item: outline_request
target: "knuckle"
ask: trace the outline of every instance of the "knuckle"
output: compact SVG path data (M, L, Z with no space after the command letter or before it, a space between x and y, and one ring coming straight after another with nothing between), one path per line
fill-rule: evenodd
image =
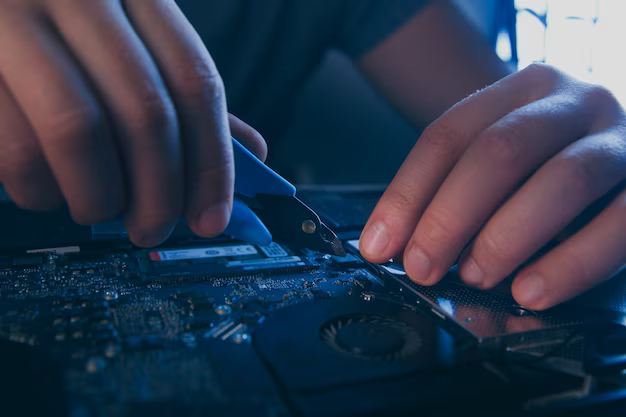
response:
M452 219L452 216L443 209L439 209L437 210L430 210L423 216L418 225L418 230L421 232L419 238L424 240L428 244L441 246L443 244L448 244L455 240L455 236L459 235L460 229Z
M415 210L416 198L417 193L414 187L410 184L404 181L396 181L385 191L382 201L391 208L394 213L401 213Z
M164 92L157 89L145 87L134 92L128 100L128 107L127 116L130 124L130 128L134 130L146 130L158 132L164 129L167 129L176 124L176 112L173 104L169 96Z
M218 71L205 63L201 62L194 65L182 65L175 77L177 83L176 88L186 97L194 101L215 102L224 99L225 95L225 89L223 81Z
M595 195L598 188L598 168L592 157L585 152L572 152L561 153L554 161L554 165L553 169L555 169L558 177L565 179L562 183L564 187L570 188L566 191L572 195L582 196Z
M43 123L43 128L41 134L42 139L54 146L63 149L71 150L82 147L85 143L85 139L99 136L102 129L103 123L101 115L99 111L85 107L76 107L76 108L65 110L55 115L50 116L47 121Z
M590 106L599 108L603 109L612 108L620 108L619 103L611 91L604 87L599 85L589 85L585 90L584 95L584 99Z
M521 71L523 75L527 79L528 79L531 85L541 86L550 89L557 87L562 82L564 75L562 72L552 66L541 63L533 63Z
M478 142L484 153L489 159L505 166L517 165L524 159L525 153L525 138L519 125L521 124L514 121L510 121L506 125L498 126L493 126L484 133Z
M446 123L444 121L440 120L428 126L423 132L418 142L418 146L422 145L436 158L448 158L451 154L455 154L458 150L459 146L457 141L465 136L456 129L451 127Z
M483 259L486 264L492 264L509 265L515 261L514 256L515 242L503 233L488 230L479 235L474 244L473 254L477 258Z

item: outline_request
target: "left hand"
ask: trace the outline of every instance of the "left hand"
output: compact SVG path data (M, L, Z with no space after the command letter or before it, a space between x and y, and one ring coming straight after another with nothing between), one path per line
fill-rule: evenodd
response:
M518 303L532 309L545 309L571 298L603 281L626 263L626 127L626 117L622 108L609 92L603 88L578 81L548 66L535 64L498 82L458 103L425 130L374 211L363 233L360 246L362 254L370 261L383 262L402 253L407 274L419 284L432 285L439 281L460 256L459 273L468 284L484 289L489 289L521 267L513 281L512 292ZM525 265L526 261L581 216L592 212L581 228L540 257ZM604 206L585 211L600 200Z

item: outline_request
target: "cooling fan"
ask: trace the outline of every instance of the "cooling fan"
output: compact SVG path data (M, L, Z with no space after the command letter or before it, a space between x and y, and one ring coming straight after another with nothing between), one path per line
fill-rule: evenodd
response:
M422 339L418 330L406 323L385 316L362 314L354 314L334 318L324 324L320 329L320 335L325 342L337 351L359 358L369 360L393 361L402 359L417 353L422 346Z

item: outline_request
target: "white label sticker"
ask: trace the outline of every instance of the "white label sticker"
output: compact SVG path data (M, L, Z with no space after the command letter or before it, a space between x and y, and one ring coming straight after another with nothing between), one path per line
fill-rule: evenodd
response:
M159 251L150 253L150 259L154 261L165 261L211 258L230 257L254 255L259 253L253 245L238 245L236 246L230 246L186 249Z

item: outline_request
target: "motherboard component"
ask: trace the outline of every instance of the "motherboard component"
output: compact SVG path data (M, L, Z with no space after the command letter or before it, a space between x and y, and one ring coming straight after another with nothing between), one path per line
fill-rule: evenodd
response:
M146 252L139 255L138 259L141 272L141 278L145 280L153 280L161 278L207 277L213 278L244 275L249 274L259 274L269 270L272 274L289 273L312 270L319 266L316 261L308 257L298 255L275 243L270 245L264 247L247 244L232 244L228 245L194 248L170 249Z
M151 410L151 415L168 415L169 406L152 408L151 404L168 404L205 414L218 408L260 411L254 406L228 396L237 385L225 386L220 363L232 363L227 360L235 348L241 363L251 362L248 372L255 369L256 377L263 378L266 371L255 358L253 343L257 331L274 313L290 306L346 296L366 282L376 286L382 283L359 258L350 255L344 263L335 257L306 250L298 252L277 244L262 246L223 240L218 242L149 250L134 249L126 250L103 249L43 252L3 257L0 266L0 339L44 353L59 368L71 402L79 413L90 416L133 415ZM281 401L271 396L257 401L273 405L260 407L270 415L279 415Z
M466 402L482 392L475 379L480 378L485 392L495 393L503 383L479 365L480 329L487 328L499 341L504 330L526 338L531 333L544 337L560 327L569 330L568 322L551 321L541 315L519 315L519 305L497 310L499 321L490 320L474 304L509 306L506 302L468 288L456 291L445 285L423 289L362 260L356 252L343 257L278 245L260 246L223 239L205 241L185 241L150 250L110 244L58 250L3 254L0 258L0 366L0 416L16 415L157 417L174 415L285 416L349 415L376 409L386 416L391 405L387 395L363 395L377 392L396 393L392 406L429 405L433 399L461 395ZM29 397L19 396L31 386L39 390ZM459 367L462 376L443 377ZM38 401L24 406L31 396ZM502 324L515 323L512 331ZM39 376L36 366L47 376Z

